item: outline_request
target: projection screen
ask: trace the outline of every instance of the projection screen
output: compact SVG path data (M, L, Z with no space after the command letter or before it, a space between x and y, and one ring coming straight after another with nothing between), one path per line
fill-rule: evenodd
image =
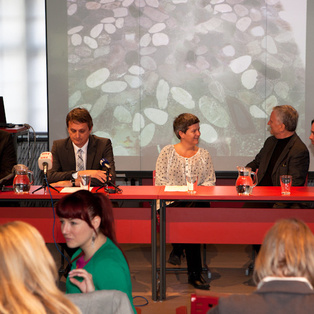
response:
M178 142L172 131L172 122L179 113L189 112L198 116L201 122L201 137L200 146L206 148L211 154L216 171L236 171L236 165L244 165L252 160L270 134L267 125L272 108L277 105L288 104L294 106L300 115L297 133L309 147L310 122L314 117L312 100L314 91L312 85L314 68L312 58L314 50L313 43L309 40L314 29L314 4L305 0L214 0L210 1L192 0L104 0L94 1L72 0L46 0L49 122L49 138L51 147L53 140L66 137L65 116L74 107L86 107L94 120L93 134L112 139L117 171L140 171L153 170L159 153L165 145Z

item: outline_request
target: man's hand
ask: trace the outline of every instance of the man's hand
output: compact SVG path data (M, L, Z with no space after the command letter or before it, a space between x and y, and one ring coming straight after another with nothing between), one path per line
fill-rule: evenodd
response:
M81 175L90 175L91 177L96 179L103 183L105 183L107 180L107 175L105 171L99 170L83 170L78 172L78 176Z

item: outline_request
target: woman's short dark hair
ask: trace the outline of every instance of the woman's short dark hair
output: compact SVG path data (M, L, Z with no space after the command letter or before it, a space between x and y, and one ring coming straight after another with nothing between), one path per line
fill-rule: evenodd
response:
M200 121L197 116L194 115L189 113L183 113L176 117L173 123L173 129L178 139L182 139L181 138L179 134L180 131L184 133L186 133L186 132L191 125L195 124L200 122Z
M93 230L92 219L97 216L101 217L101 222L99 227L99 231L109 238L117 245L116 235L115 230L113 213L111 201L102 193L92 193L86 190L81 190L67 195L60 199L56 205L56 212L59 218L74 219L76 218L84 220Z
M85 108L74 108L68 113L66 119L66 123L67 127L69 126L69 122L76 122L83 123L87 123L89 129L90 131L93 126L93 122L92 118L89 113Z

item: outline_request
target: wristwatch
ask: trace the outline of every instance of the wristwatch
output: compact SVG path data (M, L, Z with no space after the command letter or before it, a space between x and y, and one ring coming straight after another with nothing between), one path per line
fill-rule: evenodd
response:
M77 181L73 178L71 179L72 187L75 187L75 181Z

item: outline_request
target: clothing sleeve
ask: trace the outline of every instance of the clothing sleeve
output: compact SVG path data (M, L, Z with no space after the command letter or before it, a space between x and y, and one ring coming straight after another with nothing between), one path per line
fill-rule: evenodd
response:
M303 186L305 183L308 172L309 166L309 153L307 149L298 149L292 154L291 155L288 166L288 174L292 176L292 185L295 186Z
M58 141L54 141L53 144L51 151L53 158L52 169L48 171L47 176L48 182L50 183L67 180L71 180L72 179L72 175L75 171L75 169L74 169L70 171L65 171L62 167L61 158L60 154L64 153L64 149L61 148Z
M168 178L167 171L169 160L168 153L169 149L167 148L170 146L167 146L163 148L159 155L157 159L156 166L156 171L155 175L156 175L155 181L155 185L157 186L168 185L169 181Z
M203 162L204 168L201 167L202 174L201 172L200 176L202 180L200 184L200 185L205 186L214 186L216 181L215 173L214 168L212 161L212 159L210 154L206 149L202 150L201 159L202 164Z
M247 167L251 168L254 172L258 169L260 165L261 159L263 152L264 146L255 157L254 160L247 164L246 167Z
M10 174L12 171L13 166L17 164L16 149L15 151L14 142L12 136L4 131L3 136L1 136L1 141L4 141L1 144L2 149L1 153L0 172L0 179Z

